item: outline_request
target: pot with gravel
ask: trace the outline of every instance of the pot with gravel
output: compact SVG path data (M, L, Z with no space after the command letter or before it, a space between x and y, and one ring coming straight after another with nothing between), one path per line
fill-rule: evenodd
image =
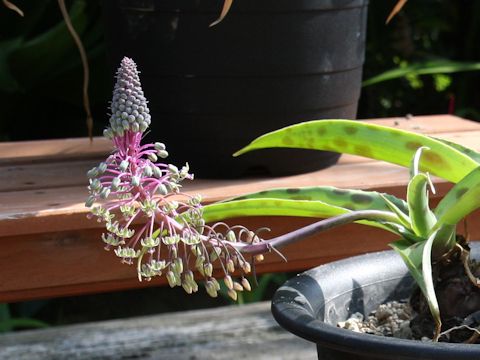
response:
M446 332L441 342L435 343L422 331L415 311L408 301L415 288L415 284L400 256L391 251L384 251L355 257L320 266L301 274L285 283L276 293L272 302L272 311L275 318L284 328L299 336L317 344L318 358L324 360L368 360L372 359L405 360L444 359L467 360L480 358L479 345L443 342L448 340L453 341L455 336L460 336L454 331ZM473 328L479 324L467 316L462 322L467 326ZM480 252L479 245L473 242L471 255L477 259ZM466 333L460 334L469 338L476 333L465 329Z

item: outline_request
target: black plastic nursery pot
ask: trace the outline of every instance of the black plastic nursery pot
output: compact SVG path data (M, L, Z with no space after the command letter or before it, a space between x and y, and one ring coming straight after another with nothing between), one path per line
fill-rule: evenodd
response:
M103 0L107 47L112 65L115 69L123 56L133 57L141 72L140 76L153 118L151 137L166 143L171 156L168 161L180 164L188 161L194 173L203 177L234 177L252 174L283 175L311 171L337 162L338 154L306 150L282 149L257 151L234 159L231 155L256 137L270 131L302 121L326 118L355 118L360 94L368 0L235 0L229 13L223 22L213 27L208 26L219 16L224 0Z
M408 274L407 269L400 257L391 250L354 257L320 266L303 273L288 281L277 290L272 301L272 313L280 325L292 333L317 344L318 358L322 360L366 360L374 359L397 360L467 360L480 359L480 345L471 344L431 343L356 333L352 331L336 327L337 322L344 321L357 311L367 315L381 304L391 300L401 300L410 297L413 286L413 280ZM472 258L480 258L480 244L472 243Z

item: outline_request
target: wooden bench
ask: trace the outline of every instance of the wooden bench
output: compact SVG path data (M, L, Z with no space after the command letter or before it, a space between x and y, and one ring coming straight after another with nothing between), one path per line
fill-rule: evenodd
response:
M121 265L115 256L102 250L100 238L101 230L96 222L87 220L84 205L86 194L85 171L100 161L110 149L109 142L97 137L91 145L87 139L76 139L7 143L0 143L0 271L0 302L6 302L114 290L162 284L157 281L138 283L134 268ZM212 359L251 359L309 360L317 358L315 346L281 329L272 318L268 302L242 306L235 306L59 327L0 335L0 360L37 359L41 360L94 359ZM403 196L409 172L397 166L344 155L336 166L316 172L289 177L234 180L197 180L186 186L187 191L202 193L208 202L272 187L322 185L380 190ZM392 239L388 234L366 227L354 225L314 237L283 252L290 261L286 264L273 255L257 267L258 272L301 270L339 258L386 248L387 242ZM382 119L374 122L433 135L479 149L480 125L451 116L429 116L425 117ZM236 219L249 227L270 226L274 235L310 223L311 219L265 217ZM439 179L434 179L437 191L431 202L436 202L452 186ZM472 238L479 238L480 222L472 217L469 221L469 232Z
M110 150L110 143L102 138L95 138L92 144L86 139L72 139L0 143L0 291L0 302L7 302L108 291L163 284L158 280L139 283L136 278L135 268L122 265L112 253L105 252L100 238L102 230L97 222L87 219L84 204L86 196L86 171L103 159ZM188 192L201 193L208 203L251 191L258 191L273 187L323 185L380 190L403 196L409 173L400 167L376 161L344 155L337 165L320 171L288 177L229 180L196 180L184 186ZM304 269L339 258L386 248L387 242L393 239L389 234L363 226L354 225L313 237L308 241L283 249L288 260L286 264L278 256L270 255L257 268L258 273ZM479 149L480 125L454 116L441 115L407 118L397 118L373 120L377 123L420 132L455 141ZM266 226L272 228L272 236L309 223L312 219L292 218L256 217L235 220L251 228ZM444 195L450 185L440 179L434 179L437 191L433 201ZM470 234L475 238L480 234L480 222L472 219L469 223Z

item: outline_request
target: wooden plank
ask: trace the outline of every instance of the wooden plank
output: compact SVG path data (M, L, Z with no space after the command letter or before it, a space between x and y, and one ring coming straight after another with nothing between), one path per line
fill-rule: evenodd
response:
M102 228L77 231L55 232L44 234L39 234L34 237L27 235L0 238L3 243L9 245L2 247L0 254L0 302L12 302L20 299L72 295L91 292L109 291L127 288L162 285L166 283L164 278L157 278L149 282L138 283L135 267L122 264L113 252L104 251L101 239ZM267 255L265 261L257 264L257 273L305 269L305 266L317 265L334 259L386 248L386 244L394 238L379 230L372 230L364 226L353 225L313 237L309 240L281 250L287 258L293 260L286 263L275 254ZM267 226L273 230L267 237L272 237L311 223L312 219L298 218L246 218L229 221L230 224L243 224L253 229ZM352 236L358 240L352 243ZM349 237L343 236L348 232Z
M478 130L479 126L477 122L472 121L451 115L428 115L426 116L416 116L396 117L376 119L367 119L362 121L401 129L426 134L433 134L465 131Z
M1 237L0 241L4 244L0 253L0 302L9 302L46 297L66 296L126 289L130 288L165 285L165 278L156 278L149 282L138 283L135 267L122 264L113 252L104 251L101 239L102 229L84 229L76 231L55 232L44 234ZM388 243L396 239L393 235L384 231L354 224L316 235L302 242L280 250L288 260L286 264L276 253L267 254L264 261L256 265L256 273L295 271L302 270L338 259L363 253L386 249ZM257 217L229 220L230 225L242 224L252 229L268 226L273 230L264 237L270 238L312 223L312 219L290 217ZM480 212L476 211L468 220L468 230L471 239L480 239Z
M49 140L23 141L13 142L0 142L0 165L37 162L58 161L62 161L74 159L82 159L98 157L102 157L111 151L111 146L110 141L102 137L94 137L91 143L88 138L55 139ZM377 119L362 120L367 122L371 122L417 132L433 134L462 130L465 131L474 130L478 130L478 125L474 122L468 121L452 115L430 115L428 116L399 117L395 118Z
M0 358L4 360L41 360L100 359L107 360L148 359L181 360L203 359L216 360L232 359L281 360L310 360L317 359L316 348L314 344L295 336L279 327L271 315L269 301L242 306L231 306L205 310L200 310L120 320L107 321L1 335L0 340Z
M95 158L88 160L83 160L41 163L27 164L19 164L0 166L0 192L7 192L42 189L68 187L77 185L85 187L87 184L86 172L92 167L97 165L103 158ZM464 145L473 149L480 150L480 143L478 140L480 137L480 126L477 125L477 130L435 134L440 138L461 143ZM202 187L213 188L219 188L244 185L255 182L268 180L268 178L250 178L241 180L208 180L196 179L195 183L202 182ZM372 163L372 160L354 155L342 155L337 166L341 165L365 163ZM300 179L309 176L312 180L311 185L321 174L331 170L327 169L299 176ZM296 177L281 177L282 182L287 182L289 178L295 181Z
M21 141L15 142L0 142L0 165L38 162L57 161L62 161L74 159L85 159L98 157L102 157L110 152L112 148L110 141L102 137L94 137L91 143L88 138L55 139L49 140Z
M401 167L381 162L369 162L346 165L339 165L312 173L286 177L240 180L219 180L215 181L199 179L185 184L184 190L189 193L201 193L207 203L222 200L228 197L237 196L251 192L260 191L276 187L327 185L349 188L373 189L387 191L399 196L404 196L404 187L408 180L408 171ZM0 233L4 236L49 232L53 229L61 231L95 227L98 223L86 220L87 210L84 205L87 194L86 185L81 186L52 188L11 192L0 192ZM436 196L442 196L450 185L440 179L433 179L438 191ZM374 174L371 178L365 174Z
M86 171L100 162L111 147L108 142L99 138L94 138L98 145L92 150L84 147L89 146L87 140L83 143L76 139L77 147L72 147L79 152L75 153L59 140L52 140L50 147L48 141L42 141L36 146L25 146L30 150L27 154L20 152L10 159L0 152L0 192L16 190L20 191L47 188L55 188L86 184ZM374 120L375 123L410 130L415 129L420 132L424 132L455 141L459 141L468 146L476 149L480 149L478 141L480 134L480 126L476 123L446 115L433 117L416 117L411 120L400 118ZM2 162L11 161L20 158L32 158L32 151L37 147L40 155L36 163L14 163L2 166ZM350 155L343 155L339 161L339 165L372 161L366 158ZM74 157L68 161L61 157L69 154ZM445 132L453 129L461 129L461 132ZM61 152L51 153L55 147L59 148ZM212 181L212 186L218 186L218 181ZM6 154L11 154L12 148ZM67 138L66 143L70 142Z
M18 164L10 166L0 166L0 192L9 192L29 190L37 190L79 185L88 186L88 181L86 172L94 166L99 165L97 159L81 160L65 162L57 162L26 164Z
M163 284L157 281L138 283L135 276L135 269L120 264L114 254L101 251L100 224L86 218L84 203L86 195L86 179L81 174L99 159L83 160L93 154L97 157L100 152L87 152L85 156L74 161L66 162L60 153L45 146L43 154L51 163L43 162L40 157L34 165L24 166L17 163L0 166L0 240L3 244L0 256L0 302L6 302L45 297L69 295ZM351 157L344 157L337 166L312 173L287 177L233 180L196 180L184 187L187 192L202 193L207 202L222 200L228 197L275 187L323 185L333 185L341 187L362 188L384 191L403 197L409 173L403 168L389 164ZM286 265L276 256L267 256L266 261L257 267L258 273L275 271L300 270L339 258L384 248L392 238L383 233L365 227L353 226L314 237L310 240L284 251L289 261ZM480 135L480 125L452 117L439 117L421 118L420 124L430 133L439 130L438 135L479 149L478 139ZM263 218L234 219L231 223L241 223L253 229L264 226L273 227L272 235L283 233L311 222L311 219L291 218ZM480 238L480 222L474 218L468 223L472 238ZM437 190L435 201L447 191L451 185L435 178ZM399 120L399 126L411 126L410 120ZM442 133L439 129L453 129L461 131ZM1 171L19 167L24 170ZM49 174L43 181L39 174ZM35 184L21 184L34 179ZM393 119L380 120L388 124ZM32 155L27 153L22 159ZM67 156L77 156L72 153Z

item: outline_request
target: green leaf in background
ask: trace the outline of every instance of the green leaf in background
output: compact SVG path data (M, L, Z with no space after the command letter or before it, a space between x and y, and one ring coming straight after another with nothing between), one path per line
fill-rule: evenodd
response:
M2 332L11 331L13 328L8 325L11 318L9 306L8 304L0 304L0 328Z
M478 166L477 162L451 146L427 136L389 127L347 120L318 120L301 123L268 133L257 138L248 145L233 155L237 156L252 150L277 147L325 150L352 154L389 162L403 166L409 167L418 148L425 146L429 148L422 154L421 170L454 182L458 182L471 171Z
M12 53L9 61L12 67L14 73L19 82L29 87L34 87L38 82L42 82L54 77L70 68L80 61L79 55L71 36L68 32L63 20L56 25L52 27L47 31L35 37L24 42L16 51ZM70 12L71 19L77 32L80 34L84 32L88 24L88 20L85 13L86 3L83 1L75 1L72 5ZM60 63L52 61L48 61L48 59L62 59L63 57L64 61ZM36 66L32 67L33 62Z
M9 56L19 47L22 42L21 38L17 37L17 38L1 41L0 42L0 91L4 91L9 93L14 92L20 90L20 87L17 81L12 74L8 60Z
M42 321L30 318L13 318L10 313L9 304L0 304L0 333L5 332L11 331L17 328L45 328L50 326Z
M45 328L49 327L49 324L39 320L27 318L13 318L0 322L0 332L5 332L9 331L13 329L22 328L33 328L31 329Z
M443 59L441 60L434 60L415 63L386 71L383 73L366 80L362 83L364 87L386 81L411 76L441 74L453 73L469 71L476 71L480 70L480 62L462 62Z
M8 23L9 28L12 28L14 36L9 38L8 34L5 40L0 41L0 91L10 93L24 90L17 80L16 76L14 74L13 69L15 65L12 61L11 56L24 46L25 43L29 37L31 31L41 22L50 1L46 0L42 1L36 1L28 4L27 16L21 18L15 19L17 21ZM50 63L50 57L44 57L41 63ZM30 66L29 70L33 70L34 67Z

